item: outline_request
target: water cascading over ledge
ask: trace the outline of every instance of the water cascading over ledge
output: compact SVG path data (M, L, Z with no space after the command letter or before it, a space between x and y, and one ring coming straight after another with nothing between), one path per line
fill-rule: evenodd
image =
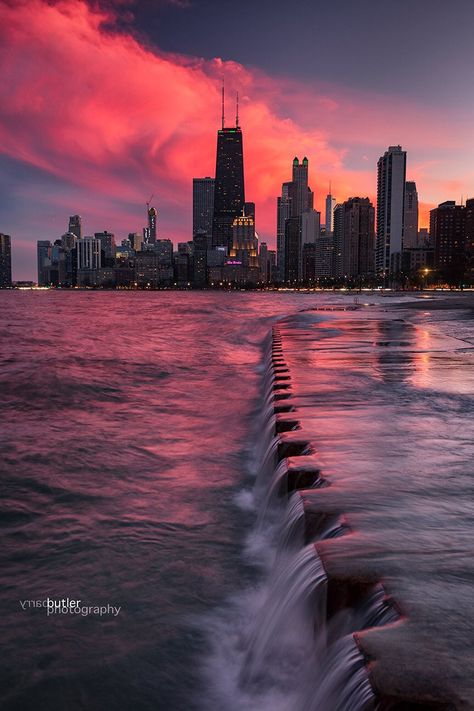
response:
M313 481L290 488L276 484L273 477L268 485L283 502L291 495L292 519L279 536L279 549L288 547L290 541L294 549L313 541L327 576L327 610L331 644L319 660L333 660L332 650L336 641L345 637L347 626L338 624L342 614L350 614L363 603L364 596L380 587L380 581L388 576L382 561L377 562L379 546L364 535L365 531L357 526L358 516L354 517L351 510L364 507L363 493L354 488L354 483L345 483L343 488L327 474L318 455L318 442L315 438L310 405L317 399L319 411L324 413L325 391L338 390L328 380L322 379L323 390L309 398L302 386L294 387L293 370L285 356L282 344L288 338L293 351L289 358L309 359L303 352L294 350L295 324L282 338L279 328L275 328L273 346L267 358L291 376L282 389L274 377L268 391L273 392L275 408L271 414L277 414L283 432L297 432L306 438L306 451L293 452L291 457L277 457L275 474L281 485L289 477L284 468L288 461L288 471L299 470L298 462L313 460L314 464L300 468L314 471ZM399 710L473 708L469 703L452 703L456 690L445 681L441 673L439 681L430 669L418 678L412 671L409 682L405 682L396 656L397 648L403 650L403 639L412 644L414 627L410 617L410 608L403 605L403 594L396 603L383 592L383 603L370 617L354 619L349 624L349 636L358 659L357 675L363 674L371 690L371 702L353 699L355 706L343 694L341 703L334 688L328 708L370 708ZM315 696L314 707L323 711L329 703L325 684L325 699L317 698L317 687L313 691ZM310 347L314 340L304 333L299 346ZM267 385L272 376L272 367L267 370ZM306 698L301 708L312 708ZM308 382L309 370L304 370L303 377ZM282 503L279 515L285 515ZM346 420L351 431L350 415ZM342 678L332 673L331 678ZM388 365L397 361L393 357Z
M377 704L365 662L353 635L354 631L395 622L400 617L378 581L354 586L349 595L347 581L342 586L345 594L337 596L328 593L336 583L328 577L318 549L318 542L348 535L350 529L342 513L321 516L317 526L313 519L310 531L305 521L304 504L299 492L314 491L330 486L323 474L316 447L304 432L293 397L291 375L284 358L278 332L274 331L272 344L267 354L268 366L265 373L264 394L265 407L259 446L260 465L254 492L259 512L255 535L264 536L268 545L274 545L273 561L267 559L266 575L243 636L239 686L249 692L257 689L261 699L266 692L283 694L284 700L280 708L295 711L306 709L322 711L340 710L367 711ZM339 609L334 608L333 597L338 599ZM281 406L281 395L288 401Z

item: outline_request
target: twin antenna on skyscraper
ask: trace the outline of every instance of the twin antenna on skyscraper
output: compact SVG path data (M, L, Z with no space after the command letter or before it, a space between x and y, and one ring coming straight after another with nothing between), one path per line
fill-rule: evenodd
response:
M224 78L222 81L222 129L224 129L225 119L225 95ZM236 91L236 128L239 128L239 95Z

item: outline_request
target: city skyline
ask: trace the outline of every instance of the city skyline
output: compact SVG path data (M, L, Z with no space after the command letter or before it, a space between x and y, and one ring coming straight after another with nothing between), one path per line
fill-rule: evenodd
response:
M288 173L287 162L296 154L310 157L309 181L315 192L315 206L323 215L328 182L332 181L332 193L340 202L354 196L369 197L375 205L376 181L374 165L387 146L401 144L410 156L409 180L416 182L420 207L420 228L429 225L429 210L445 200L467 198L474 181L472 169L469 112L452 97L440 116L424 98L383 93L380 87L338 84L335 76L300 77L253 66L247 50L222 59L209 48L209 56L184 55L177 40L176 55L143 37L139 42L135 26L103 9L100 15L84 3L73 0L47 6L42 0L31 0L16 6L5 5L0 9L4 38L0 64L9 80L2 111L2 152L0 163L2 232L12 235L14 279L34 278L36 258L34 245L38 239L55 239L63 233L64 216L81 213L87 234L106 228L121 238L142 226L146 200L154 191L159 212L160 235L176 242L188 240L192 232L192 177L214 175L214 140L219 118L220 82L224 73L229 96L229 116L233 92L239 89L241 122L245 132L246 190L257 206L257 227L261 241L276 248L275 200ZM167 8L166 21L175 16L177 24L194 8ZM47 72L42 61L46 46L52 58ZM140 21L141 4L129 9ZM119 73L126 79L116 88Z

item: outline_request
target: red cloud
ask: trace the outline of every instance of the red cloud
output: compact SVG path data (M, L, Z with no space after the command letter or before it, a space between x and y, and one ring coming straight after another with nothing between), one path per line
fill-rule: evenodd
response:
M224 73L230 96L235 88L241 92L241 123L243 127L247 198L256 201L259 233L272 241L275 229L275 199L282 181L289 179L293 155L310 157L312 187L316 189L318 206L322 208L328 179L332 178L333 192L341 199L358 194L374 197L376 160L389 143L403 143L405 148L419 150L418 161L409 177L426 181L418 186L423 198L433 203L445 198L428 168L427 157L441 146L455 152L466 145L462 126L453 131L453 123L440 123L419 108L371 96L361 96L316 82L308 86L289 79L277 79L234 62L210 61L163 53L143 45L132 36L110 30L113 17L78 0L60 0L54 4L41 0L26 0L0 6L1 45L0 50L1 85L0 152L47 172L69 187L69 197L50 197L52 205L64 204L66 213L72 210L103 219L91 229L110 227L122 234L140 227L145 198L155 192L165 234L177 240L190 238L192 176L213 175L215 158L215 140L220 118L220 80ZM227 107L228 118L234 114L231 95ZM74 193L84 201L80 204L71 204ZM442 163L437 169L447 172ZM454 180L454 174L442 178Z

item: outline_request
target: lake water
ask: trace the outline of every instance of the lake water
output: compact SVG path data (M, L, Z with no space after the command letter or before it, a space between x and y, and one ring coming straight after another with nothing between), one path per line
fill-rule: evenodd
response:
M292 690L268 694L263 680L247 682L242 670L241 648L249 641L225 612L255 613L261 604L262 586L269 567L262 559L253 486L261 462L263 377L271 327L278 319L318 305L353 305L353 296L283 293L8 292L0 294L2 500L2 618L1 707L7 711L149 710L218 709L294 709ZM403 387L432 387L437 375L425 358L413 358L405 364ZM442 325L438 311L428 317L435 335L465 338L469 324L453 315ZM48 599L80 599L82 612L49 615L29 602ZM466 397L456 364L442 396ZM317 363L303 354L294 358L298 368L317 377ZM333 464L338 458L338 428L326 456ZM384 398L384 385L393 392L389 375L379 378L377 397ZM349 348L359 334L349 328L342 337ZM373 304L397 301L369 295L366 299ZM93 608L104 606L121 610L99 614ZM341 427L340 413L333 412L335 428ZM300 395L309 384L301 377ZM378 333L380 342L394 334ZM325 377L330 366L326 353ZM343 367L336 378L345 379Z

